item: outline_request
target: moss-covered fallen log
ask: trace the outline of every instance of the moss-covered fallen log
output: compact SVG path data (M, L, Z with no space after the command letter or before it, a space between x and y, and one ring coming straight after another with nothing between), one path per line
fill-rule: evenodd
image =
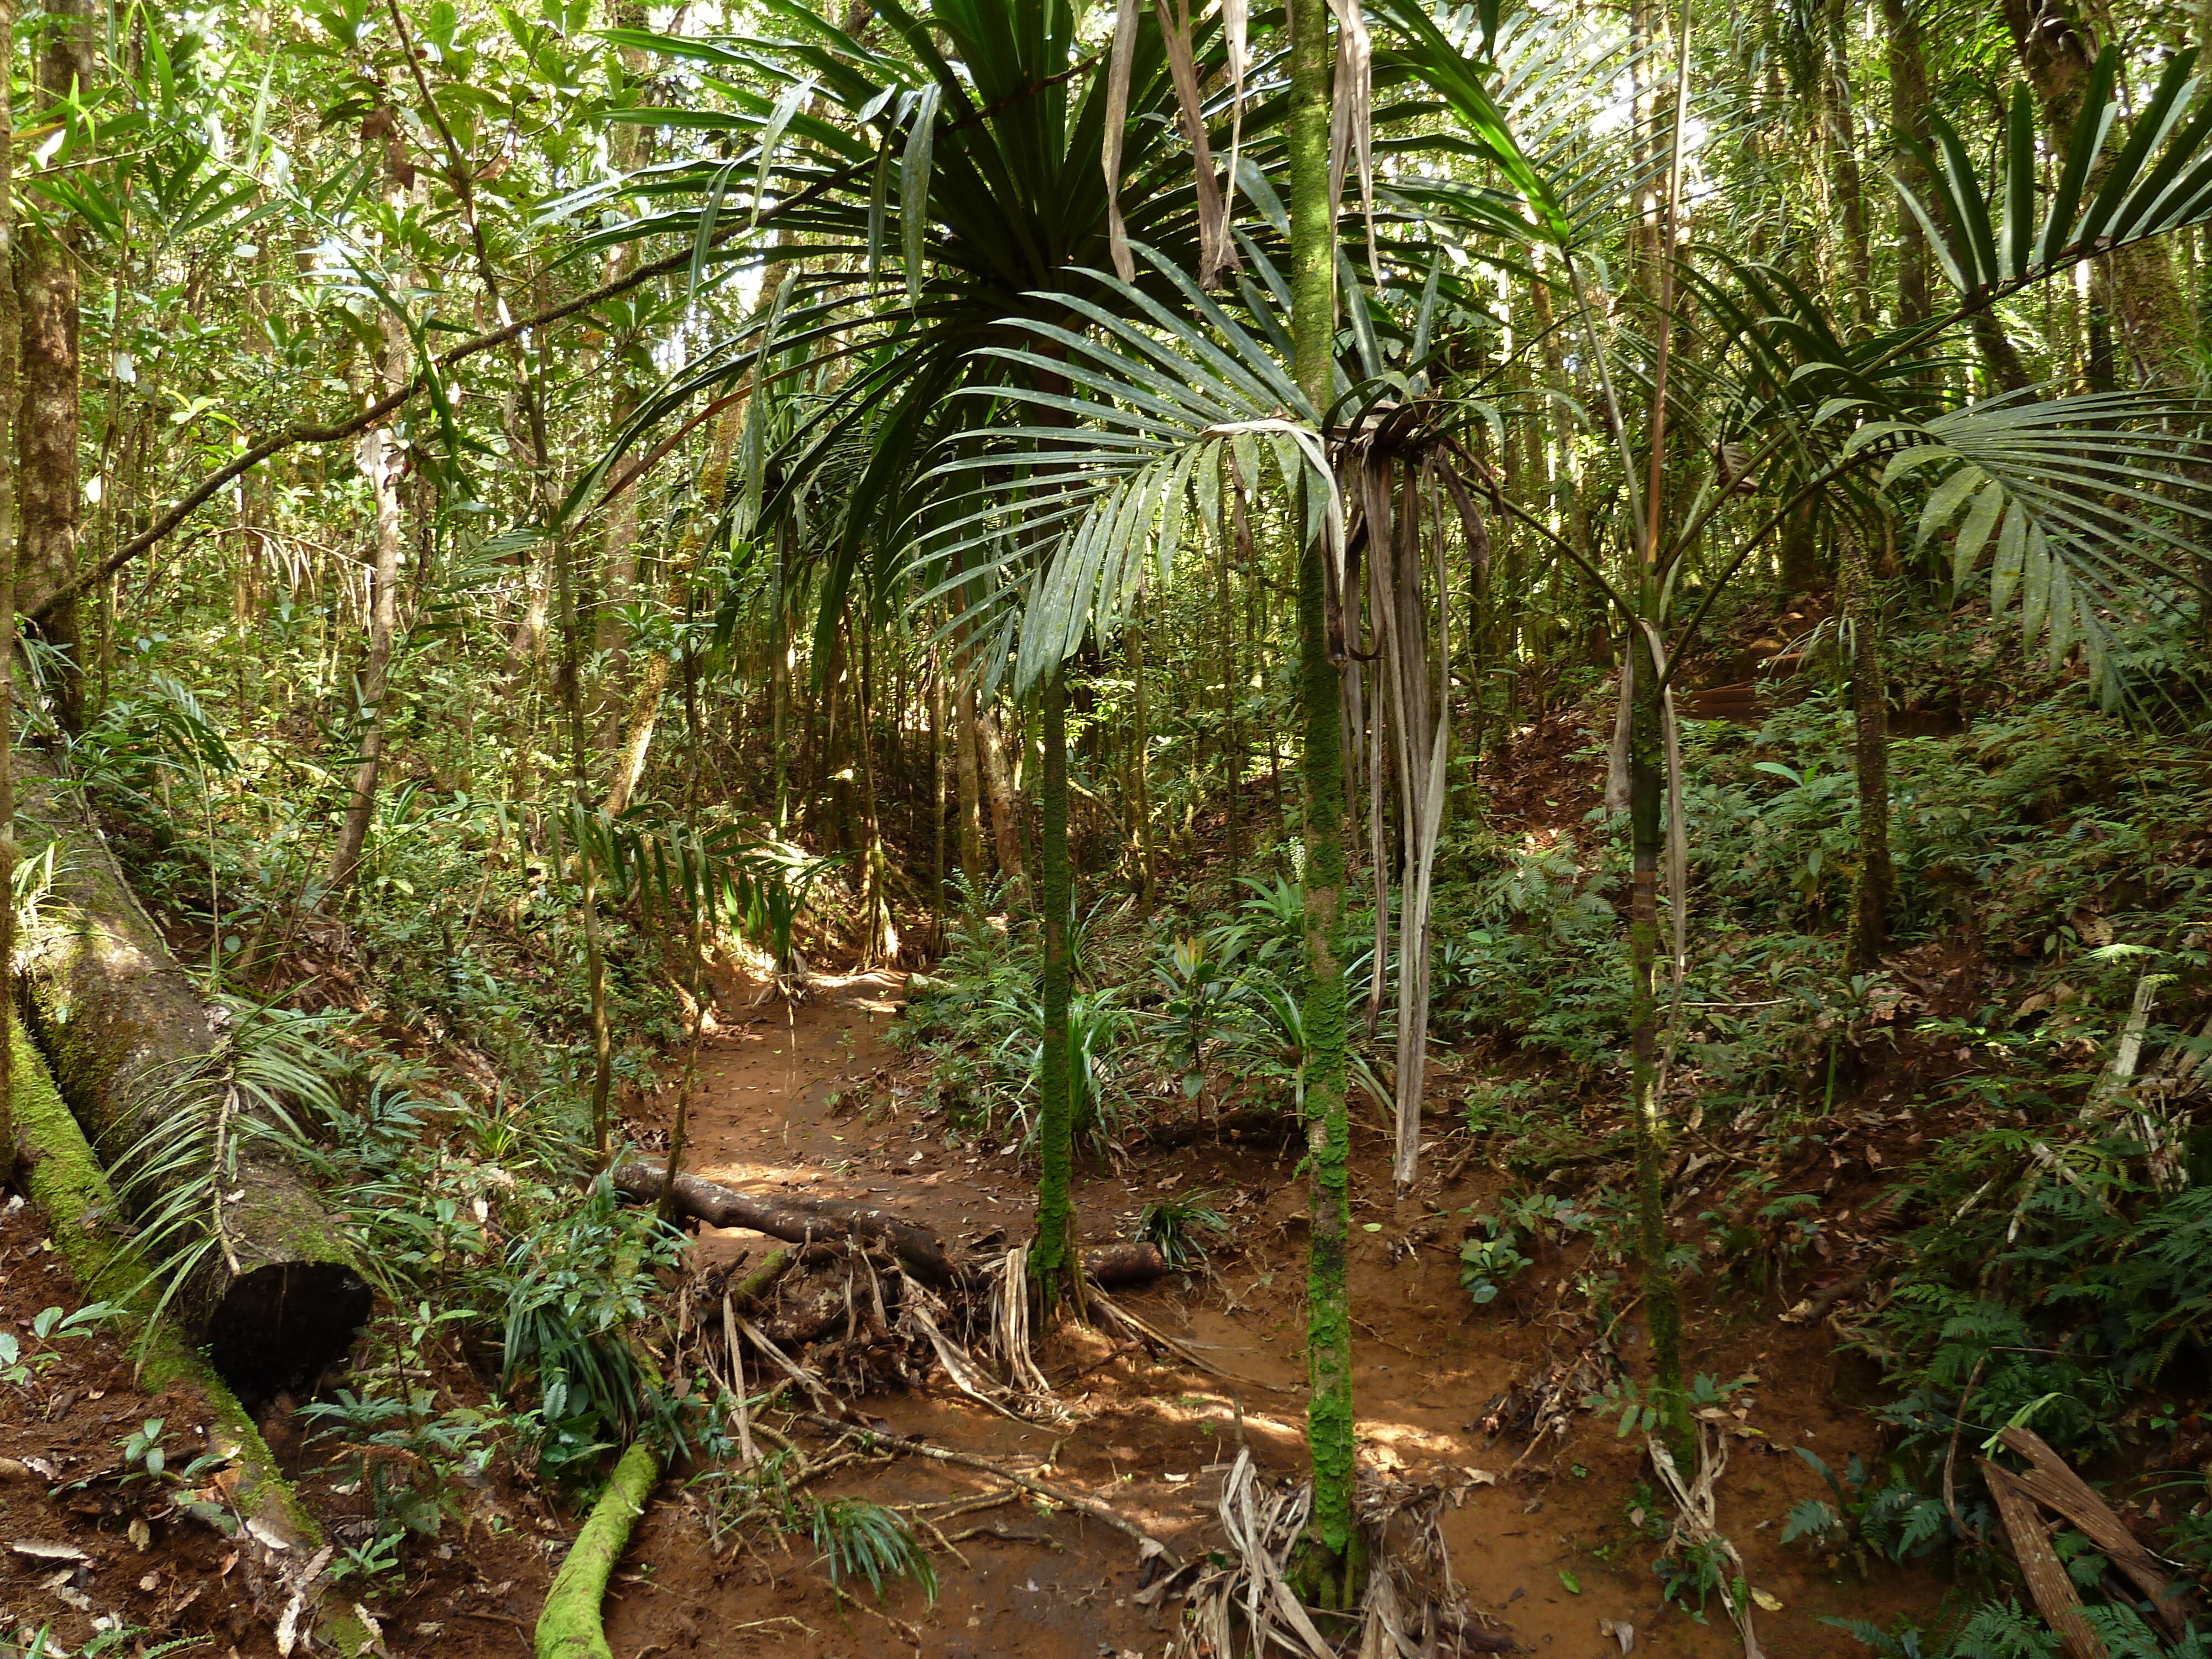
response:
M629 1543L635 1525L660 1477L661 1465L658 1453L641 1440L624 1452L549 1590L534 1632L537 1659L614 1659L604 1631L602 1607L606 1585Z
M136 1215L142 1215L192 1172L189 1168L132 1169L153 1131L173 1127L195 1103L220 1113L228 1056L226 1035L133 893L79 793L58 775L53 758L28 750L16 757L20 834L35 849L41 827L57 839L53 882L15 939L24 1009L69 1107ZM309 1378L345 1352L371 1309L371 1292L334 1220L298 1168L246 1125L235 1125L221 1192L218 1247L203 1251L174 1304L193 1339L205 1341L216 1369L243 1397L255 1401L299 1379ZM161 1242L163 1253L189 1244L179 1236Z
M22 1162L22 1184L88 1298L118 1306L119 1331L150 1390L184 1383L204 1395L210 1413L207 1449L230 1460L239 1476L228 1496L278 1578L304 1602L314 1598L321 1584L302 1578L325 1543L319 1527L299 1502L255 1425L228 1387L168 1320L158 1316L149 1285L150 1265L118 1221L115 1194L77 1123L63 1102L50 1072L17 1021L9 1018L10 1106ZM324 1639L346 1655L368 1650L373 1638L341 1599L333 1595L313 1622Z

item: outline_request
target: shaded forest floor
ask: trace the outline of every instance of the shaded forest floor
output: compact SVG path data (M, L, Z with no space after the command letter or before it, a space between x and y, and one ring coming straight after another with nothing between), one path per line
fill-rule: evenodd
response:
M1402 1202L1389 1197L1387 1136L1370 1103L1355 1128L1353 1294L1361 1455L1373 1469L1450 1490L1443 1531L1473 1601L1533 1651L1587 1659L1620 1650L1601 1620L1632 1626L1639 1653L1692 1656L1740 1650L1716 1599L1703 1626L1664 1605L1649 1561L1660 1516L1637 1440L1577 1407L1609 1367L1591 1365L1593 1332L1562 1307L1581 1249L1547 1252L1499 1304L1473 1310L1457 1277L1464 1219L1506 1183L1449 1126L1449 1064L1435 1080L1441 1129L1419 1187ZM1209 1192L1234 1229L1200 1273L1163 1280L1132 1305L1213 1360L1224 1376L1166 1363L1080 1328L1054 1332L1042 1359L1075 1418L1063 1429L991 1417L941 1382L865 1401L893 1430L992 1456L1105 1501L1192 1556L1223 1544L1215 1510L1224 1470L1242 1443L1269 1476L1302 1473L1304 1193L1292 1146L1200 1143L1132 1152L1112 1169L1083 1159L1076 1201L1090 1240L1122 1238L1150 1196ZM1138 1604L1139 1566L1128 1540L1091 1522L1021 1501L946 1522L935 1605L911 1585L839 1598L802 1539L715 1547L709 1498L678 1472L646 1516L608 1604L609 1639L623 1659L664 1652L850 1654L917 1644L928 1656L1158 1654L1174 1632L1174 1608ZM825 980L793 1010L727 986L723 1024L703 1054L689 1167L750 1192L867 1199L919 1219L951 1244L1026 1236L1034 1187L1014 1156L948 1140L917 1063L884 1043L898 983L881 975ZM15 1553L0 1560L0 1601L13 1626L47 1623L72 1655L97 1640L97 1619L165 1633L203 1631L245 1656L269 1651L275 1612L225 1576L222 1540L173 1513L137 1548L131 1486L49 1500L45 1489L118 1468L121 1442L147 1418L198 1422L189 1399L140 1397L112 1341L98 1334L40 1344L29 1329L41 1307L75 1305L71 1286L21 1209L0 1233L0 1320L56 1359L33 1386L0 1390L0 1454L35 1472L0 1485L0 1538L81 1548L83 1564ZM1784 1286L1759 1306L1735 1298L1693 1310L1690 1364L1718 1378L1755 1378L1731 1399L1720 1516L1759 1589L1781 1605L1759 1620L1770 1653L1837 1656L1861 1650L1820 1617L1932 1613L1942 1589L1924 1568L1883 1568L1872 1586L1780 1546L1788 1511L1822 1484L1790 1448L1805 1444L1833 1463L1877 1452L1874 1424L1854 1407L1869 1380L1822 1326L1783 1324ZM511 1655L522 1649L570 1517L548 1513L528 1491L487 1481L462 1526L413 1559L405 1591L368 1597L392 1652ZM988 1479L906 1460L814 1487L897 1505L1004 1493ZM352 1496L316 1468L286 1398L262 1413L270 1438L323 1514L342 1522ZM708 1262L765 1252L760 1236L702 1228L694 1249ZM1620 1371L1644 1373L1645 1334L1631 1305L1609 1336ZM672 1093L635 1103L629 1127L643 1146L664 1139Z

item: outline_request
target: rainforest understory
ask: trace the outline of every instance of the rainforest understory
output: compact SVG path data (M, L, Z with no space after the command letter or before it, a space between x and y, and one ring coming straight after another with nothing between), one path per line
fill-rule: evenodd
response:
M0 1659L798 1653L1164 1659L1474 1654L2185 1659L2212 1650L2212 93L2195 69L2208 17L2141 4L1626 5L871 3L132 5L0 5Z

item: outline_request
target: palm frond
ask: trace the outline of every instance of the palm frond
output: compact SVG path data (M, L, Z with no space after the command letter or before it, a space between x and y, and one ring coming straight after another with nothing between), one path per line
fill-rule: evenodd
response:
M1880 483L1886 490L1917 471L1938 473L1919 514L1917 533L1921 546L1956 525L1951 548L1954 582L1962 588L1988 554L1990 607L2001 614L2019 598L2025 643L2045 637L2054 667L2078 643L2094 678L2106 688L2107 636L2098 611L2149 573L2179 586L2193 580L2162 554L2196 555L2203 543L2197 527L2212 520L2212 503L2185 464L2202 457L2203 425L2212 406L2152 392L2130 392L2049 398L2033 388L1918 421L1874 421L1858 428L1844 447L1844 458L1886 457Z
M971 505L919 536L908 568L923 579L919 605L970 586L983 572L995 576L948 626L969 630L1002 624L1008 605L1020 605L1016 692L1031 690L1078 649L1087 632L1109 637L1126 623L1152 570L1164 578L1184 535L1194 496L1219 504L1219 490L1203 483L1239 445L1267 457L1292 501L1305 484L1310 517L1341 562L1344 513L1321 436L1320 414L1309 406L1272 342L1261 339L1162 254L1139 243L1133 249L1183 301L1180 311L1112 276L1099 276L1114 303L1066 302L1091 330L1037 326L1039 349L989 346L985 354L1029 369L1041 384L1011 376L988 394L1013 419L988 428L983 445L942 463L928 475Z
M1893 179L1927 236L1946 278L1969 302L1984 303L2094 255L2212 216L2212 102L2192 72L2198 54L2194 47L2176 53L2139 113L2129 123L2112 96L2120 64L2118 46L2107 46L2092 68L2079 118L2063 143L2055 185L2039 222L2036 209L2041 167L2032 94L2025 84L2014 88L1995 170L1986 185L1977 174L1967 144L1941 116L1931 118L1933 149L1905 137L1928 181L1923 192Z

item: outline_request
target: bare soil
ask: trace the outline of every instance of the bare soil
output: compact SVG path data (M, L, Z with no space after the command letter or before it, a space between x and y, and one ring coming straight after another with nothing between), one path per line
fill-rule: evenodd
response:
M1567 1297L1584 1249L1548 1249L1503 1298L1477 1310L1457 1280L1465 1221L1506 1182L1448 1132L1450 1064L1437 1071L1437 1146L1413 1194L1391 1196L1386 1131L1370 1104L1356 1121L1352 1275L1361 1457L1374 1468L1460 1489L1443 1533L1471 1598L1532 1652L1571 1659L1620 1654L1601 1620L1632 1626L1637 1654L1700 1656L1741 1650L1716 1598L1703 1625L1663 1601L1649 1530L1660 1518L1640 1441L1577 1409L1593 1336ZM893 1430L984 1455L1108 1503L1191 1557L1223 1543L1213 1510L1224 1471L1242 1444L1273 1478L1302 1474L1304 1193L1293 1146L1200 1144L1081 1165L1077 1200L1087 1243L1122 1237L1152 1195L1207 1191L1235 1229L1207 1268L1126 1297L1142 1317L1197 1347L1221 1375L1158 1359L1078 1327L1048 1336L1044 1364L1076 1419L1056 1430L988 1415L941 1383L864 1403ZM681 1653L1108 1659L1162 1654L1176 1633L1179 1607L1140 1604L1139 1563L1128 1539L1091 1520L1024 1498L945 1522L934 1604L909 1585L837 1594L807 1540L756 1530L729 1548L714 1545L698 1469L680 1469L657 1493L609 1597L606 1629L618 1659ZM189 1391L142 1392L125 1352L106 1334L36 1339L38 1311L82 1299L32 1210L0 1214L0 1317L35 1369L30 1382L1 1386L0 1641L42 1627L71 1656L119 1625L106 1649L128 1655L183 1636L205 1638L198 1651L262 1659L281 1608L257 1603L227 1541L147 1480L127 1481L121 1443L147 1419L163 1419L173 1456L189 1456L208 1417ZM885 975L825 979L794 1009L730 984L702 1061L688 1167L748 1191L872 1199L969 1246L1027 1236L1035 1176L1012 1149L963 1146L926 1109L923 1076L885 1042L900 981ZM1768 1655L1841 1659L1864 1650L1820 1618L1930 1617L1942 1589L1926 1571L1883 1568L1871 1583L1779 1543L1790 1506L1825 1490L1795 1446L1836 1464L1877 1452L1863 1364L1838 1354L1832 1330L1778 1322L1805 1281L1692 1308L1691 1366L1722 1378L1756 1377L1734 1398L1718 1521L1778 1610L1758 1615ZM404 1578L363 1596L392 1653L507 1659L525 1652L550 1577L579 1520L496 1469L442 1538L410 1545ZM263 1413L264 1432L341 1540L365 1511L283 1397ZM1003 1492L988 1477L908 1459L817 1488L904 1504ZM1610 1333L1626 1372L1640 1380L1649 1358L1632 1304ZM673 1087L631 1105L631 1133L664 1145ZM770 1240L705 1228L696 1248L705 1261L765 1252ZM1533 1441L1511 1431L1547 1386L1563 1406ZM484 1386L457 1362L440 1386L465 1399ZM1869 1243L1838 1229L1831 1279ZM74 1546L82 1563L16 1552L15 1543ZM1874 1188L1871 1163L1842 1173Z
M1589 1339L1559 1310L1582 1253L1548 1252L1506 1299L1478 1311L1457 1280L1464 1218L1505 1182L1500 1172L1451 1155L1432 1156L1414 1194L1392 1198L1386 1132L1370 1105L1355 1129L1353 1292L1361 1456L1375 1468L1465 1489L1444 1525L1455 1568L1474 1598L1533 1652L1587 1659L1622 1651L1600 1621L1630 1624L1638 1654L1689 1656L1741 1651L1717 1598L1703 1625L1662 1602L1653 1541L1631 1522L1632 1509L1658 1517L1641 1443L1581 1411L1533 1443L1485 1427L1545 1377L1571 1376ZM1077 1328L1052 1334L1044 1367L1074 1409L1075 1425L1058 1431L988 1416L943 1385L866 1402L896 1431L991 1456L1111 1504L1190 1557L1224 1542L1213 1510L1225 1468L1242 1443L1265 1472L1289 1480L1303 1473L1305 1191L1292 1148L1199 1145L1079 1167L1077 1201L1087 1243L1124 1237L1146 1199L1161 1192L1210 1191L1236 1229L1206 1273L1175 1277L1128 1299L1140 1316L1206 1353L1227 1377L1157 1360ZM1139 1606L1136 1553L1126 1538L1095 1522L1024 1503L979 1516L999 1531L958 1543L965 1560L943 1558L935 1606L908 1586L839 1603L804 1540L765 1540L719 1557L709 1548L703 1502L672 1481L642 1527L607 1626L618 1656L684 1650L845 1656L914 1646L927 1655L1079 1659L1162 1652L1176 1632L1176 1608ZM923 1077L884 1041L899 998L896 975L823 980L796 1010L767 1004L720 1031L702 1060L687 1166L707 1177L759 1194L808 1193L891 1205L956 1244L1026 1237L1035 1177L1010 1150L948 1146L944 1119L923 1114ZM1930 1615L1942 1590L1925 1572L1884 1568L1870 1584L1779 1543L1789 1509L1826 1488L1793 1448L1802 1443L1837 1468L1878 1449L1861 1403L1871 1380L1824 1328L1777 1322L1796 1284L1764 1299L1694 1309L1690 1364L1723 1379L1750 1376L1720 1492L1720 1525L1742 1552L1753 1583L1782 1607L1759 1618L1767 1653L1838 1659L1866 1651L1820 1619ZM823 1489L906 1504L993 1491L989 1480L908 1460ZM702 1228L698 1249L721 1258L773 1248L757 1235ZM1629 1373L1640 1376L1649 1357L1632 1306L1613 1334ZM672 1109L672 1091L636 1109L647 1138Z

